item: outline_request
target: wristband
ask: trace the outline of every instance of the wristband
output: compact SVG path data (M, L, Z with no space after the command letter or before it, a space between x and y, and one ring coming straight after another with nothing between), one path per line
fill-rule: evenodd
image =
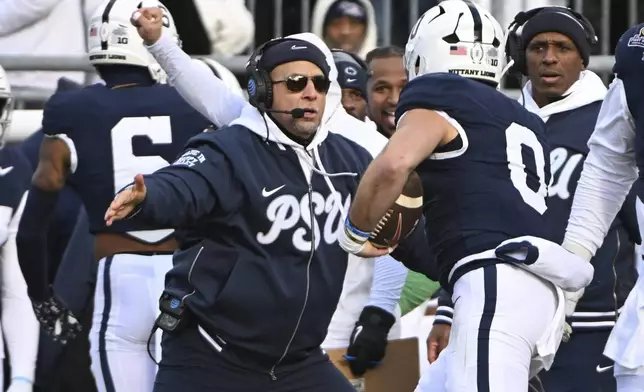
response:
M372 233L365 232L358 229L350 222L349 218L348 216L345 220L345 230L347 230L347 234L348 234L357 242L363 243L367 241Z
M26 377L20 376L16 376L11 379L12 382L17 382L15 381L23 382L31 384L33 384L33 380L30 379Z
M363 248L366 242L368 241L370 233L364 232L354 227L351 223L348 218L345 221L344 227L340 235L339 240L339 245L347 252L353 254L358 254Z

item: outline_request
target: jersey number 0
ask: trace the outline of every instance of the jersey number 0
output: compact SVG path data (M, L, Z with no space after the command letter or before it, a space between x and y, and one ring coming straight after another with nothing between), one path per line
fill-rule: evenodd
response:
M546 199L547 193L547 186L545 180L545 158L543 148L541 144L533 132L529 129L513 122L506 130L506 138L508 166L510 173L512 183L519 192L524 202L530 206L540 214L543 214L547 209ZM539 188L536 192L528 187L527 180L527 174L525 170L525 164L523 161L522 146L526 147L532 150L534 154L535 165L539 182Z

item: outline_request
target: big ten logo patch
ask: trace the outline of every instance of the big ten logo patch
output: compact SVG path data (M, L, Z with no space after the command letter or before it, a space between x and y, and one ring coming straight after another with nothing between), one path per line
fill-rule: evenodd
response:
M644 27L631 37L629 39L627 45L629 47L639 47L644 48Z
M299 201L294 195L286 194L280 195L271 201L266 210L266 217L271 223L270 229L266 232L259 232L256 237L258 242L264 245L273 244L283 232L292 230L292 245L298 250L305 252L311 250L311 230L313 230L316 250L322 239L328 244L336 243L343 226L344 218L348 212L351 200L351 194L347 195L343 203L341 194L337 192L330 193L326 198L318 192L313 191L309 201L309 194L305 194Z
M186 152L177 160L172 164L175 166L184 165L182 166L192 167L199 163L203 163L205 160L205 156L198 150L193 149Z
M556 196L564 200L570 199L571 193L570 183L573 175L576 171L581 170L580 161L581 163L584 157L581 153L574 154L570 154L566 148L558 147L553 150L550 155L551 165L551 183L548 190L548 196L552 197Z

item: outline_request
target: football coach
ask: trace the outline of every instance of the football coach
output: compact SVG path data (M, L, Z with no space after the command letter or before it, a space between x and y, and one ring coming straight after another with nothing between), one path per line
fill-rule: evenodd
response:
M134 219L160 227L176 227L182 234L181 249L174 256L174 268L166 275L166 288L161 300L162 324L165 310L174 322L164 324L163 354L155 384L155 392L303 391L355 391L320 348L341 293L348 256L337 243L351 199L357 189L358 179L371 160L371 155L355 143L320 126L329 85L329 67L323 53L310 42L285 38L273 40L261 46L252 54L247 67L249 106L235 122L214 132L204 132L190 141L181 156L173 164L150 175L136 175L133 184L118 193L104 216L108 225L119 219ZM142 8L137 21L140 29L162 22L161 10ZM406 259L405 250L415 253L428 248L406 246L414 240L426 245L422 231L417 229L419 236L413 235L396 250L399 260Z

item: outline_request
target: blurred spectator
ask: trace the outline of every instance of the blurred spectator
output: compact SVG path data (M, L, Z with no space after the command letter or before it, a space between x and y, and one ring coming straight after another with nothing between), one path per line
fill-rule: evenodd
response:
M212 54L227 56L231 56L239 54L249 47L253 40L255 28L253 16L246 7L244 0L194 0L211 43L212 50Z
M376 47L377 41L377 31L374 8L368 0L318 0L314 8L312 18L312 32L322 38L331 49L336 48L357 54L363 59L369 51Z
M249 47L253 40L255 29L255 25L252 14L246 7L244 0L161 0L173 16L182 42L182 50L191 55L211 55L232 56L242 53Z
M74 0L1 0L0 5L0 55L44 55L55 56L85 54L83 10L80 1ZM45 90L52 91L56 89L58 79L64 76L81 84L84 80L84 72L43 72L9 72L9 78L16 91L33 90L41 91ZM39 101L36 106L43 104Z

